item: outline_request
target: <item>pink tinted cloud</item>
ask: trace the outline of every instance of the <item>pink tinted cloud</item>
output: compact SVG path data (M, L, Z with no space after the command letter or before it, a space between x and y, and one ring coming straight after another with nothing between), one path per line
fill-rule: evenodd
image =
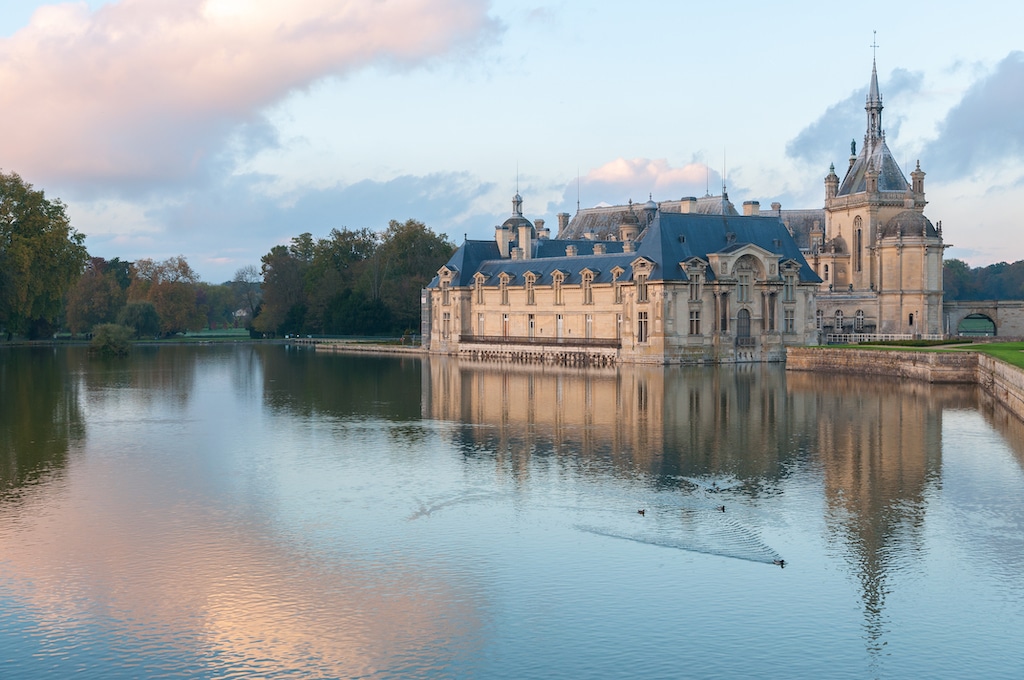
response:
M672 167L666 159L654 159L638 158L630 159L618 158L590 171L583 180L589 184L599 184L622 189L628 191L652 192L666 198L681 192L693 192L696 187L704 187L708 179L708 169L705 164L692 162L680 167Z
M25 28L0 42L0 128L3 132L2 164L33 178L81 181L182 179L192 173L238 123L254 120L260 110L324 77L345 74L375 61L409 65L446 53L455 46L473 41L492 26L486 0L119 0L91 12L84 3L52 5L39 9Z

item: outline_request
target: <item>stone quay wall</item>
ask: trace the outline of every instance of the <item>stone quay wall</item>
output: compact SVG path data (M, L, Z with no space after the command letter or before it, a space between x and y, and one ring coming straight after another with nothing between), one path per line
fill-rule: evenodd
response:
M1019 418L1024 421L1024 371L988 355L971 351L953 352L904 351L840 349L820 347L794 348L787 350L786 370L826 372L897 377L935 383L976 383Z

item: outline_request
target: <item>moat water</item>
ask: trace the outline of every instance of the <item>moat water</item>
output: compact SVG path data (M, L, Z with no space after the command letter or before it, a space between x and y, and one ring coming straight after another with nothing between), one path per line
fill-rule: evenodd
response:
M280 345L138 348L128 360L100 360L77 348L0 349L0 678L1016 678L1024 675L1024 426L974 388L788 373L782 367L569 369L460 363L452 360L333 355Z

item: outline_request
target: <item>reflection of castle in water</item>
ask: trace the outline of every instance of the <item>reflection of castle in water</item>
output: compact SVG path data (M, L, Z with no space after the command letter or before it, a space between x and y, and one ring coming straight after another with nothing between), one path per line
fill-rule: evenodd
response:
M464 363L444 357L434 357L424 364L423 413L425 417L491 427L466 427L463 444L469 448L493 448L497 453L526 461L531 454L577 454L583 459L605 460L624 471L640 470L655 475L731 475L740 478L774 478L778 473L780 461L796 453L786 443L800 437L801 426L793 417L803 411L786 391L784 372L776 367L744 366L716 369L655 366L634 366L584 370L551 366L525 366L503 363Z
M761 365L708 369L669 367L624 367L583 371L564 368L471 363L437 358L423 364L423 416L464 423L461 443L467 451L491 453L499 466L511 467L515 475L529 475L531 456L573 454L575 466L602 460L620 474L647 473L660 488L686 485L679 478L729 479L754 505L763 489L784 489L789 475L819 475L827 509L826 526L846 547L850 570L860 582L869 650L879 649L885 632L883 612L888 572L897 561L904 564L923 539L921 534L929 489L940 481L943 410L980 407L974 386L946 386L806 373L793 374Z

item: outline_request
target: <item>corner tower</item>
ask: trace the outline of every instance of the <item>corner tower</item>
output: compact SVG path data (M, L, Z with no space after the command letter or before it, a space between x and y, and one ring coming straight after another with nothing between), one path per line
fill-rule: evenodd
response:
M818 273L824 281L819 306L834 316L831 332L867 332L909 334L937 334L942 332L942 260L943 246L941 234L923 215L925 204L924 175L919 163L909 182L888 147L882 122L883 100L878 84L876 63L874 59L865 106L866 129L859 155L853 145L850 165L841 182L832 167L825 179L825 239L815 260Z

